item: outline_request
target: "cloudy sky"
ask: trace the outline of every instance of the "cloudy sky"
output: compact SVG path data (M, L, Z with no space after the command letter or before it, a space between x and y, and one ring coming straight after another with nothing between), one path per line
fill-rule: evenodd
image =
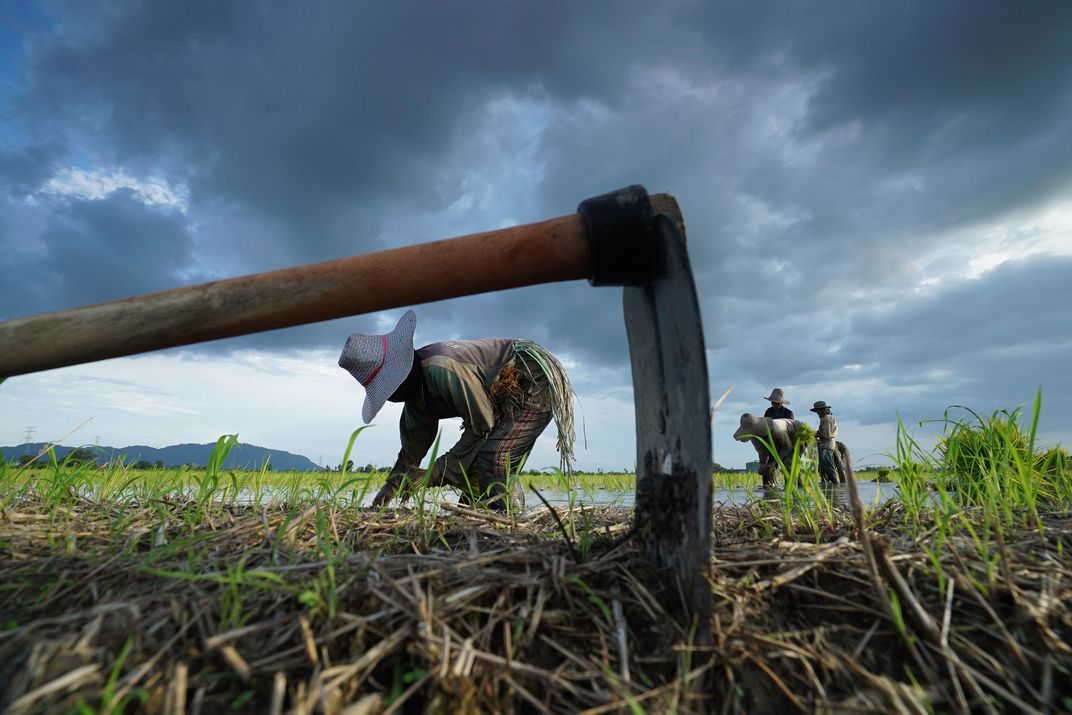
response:
M0 319L540 220L572 212L580 200L635 182L677 196L684 213L703 318L712 400L734 384L715 421L715 461L740 467L752 453L729 438L742 412L762 412L769 389L783 386L799 417L820 398L834 405L843 438L863 464L889 462L899 415L910 428L959 404L985 414L1043 397L1042 440L1072 446L1072 71L1072 2L926 2L817 4L789 2L391 2L387 3L133 2L58 3L0 0ZM334 363L347 334L388 330L408 305L397 310L159 353L15 377L0 386L0 445L61 437L90 420L63 443L109 445L208 442L225 433L336 465L359 418L363 390ZM632 394L619 291L578 281L418 306L417 344L449 338L511 336L534 338L562 357L571 373L584 417L580 467L618 469L634 465ZM389 405L357 443L356 461L388 464L397 450L397 409ZM558 463L546 435L533 455L535 467Z

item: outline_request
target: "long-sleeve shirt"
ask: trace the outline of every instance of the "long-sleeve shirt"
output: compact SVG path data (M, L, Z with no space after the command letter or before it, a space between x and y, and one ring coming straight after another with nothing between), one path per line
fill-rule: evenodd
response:
M398 462L411 468L419 465L434 442L440 418L462 417L463 429L460 439L445 453L445 476L459 482L463 470L469 476L470 465L493 429L497 417L491 389L503 367L515 358L514 340L505 337L475 340L451 341L430 344L416 350L415 360L419 361L422 373L422 384L417 398L406 400L400 422L401 449Z
M836 420L832 414L825 414L820 417L819 427L816 433L817 441L819 449L837 449L836 441L838 434L838 429Z
M768 417L774 419L794 419L794 413L788 408L781 404L773 404L764 412L764 417Z

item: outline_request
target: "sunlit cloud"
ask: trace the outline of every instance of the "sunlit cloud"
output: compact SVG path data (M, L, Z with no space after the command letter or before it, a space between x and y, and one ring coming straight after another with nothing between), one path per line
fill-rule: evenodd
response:
M122 169L109 171L97 169L87 170L70 167L63 170L47 181L41 189L41 193L63 196L70 196L83 199L100 200L120 189L130 189L137 198L146 204L167 206L185 212L188 207L188 192L185 186L181 185L174 186L164 179L154 178L141 179L128 175Z

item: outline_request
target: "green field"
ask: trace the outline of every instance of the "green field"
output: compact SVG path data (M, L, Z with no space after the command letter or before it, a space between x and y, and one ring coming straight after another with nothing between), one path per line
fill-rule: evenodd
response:
M383 483L384 474L241 472L220 468L231 440L223 437L208 467L154 470L57 462L46 454L31 468L0 463L0 684L0 711L16 713L183 712L354 712L765 712L769 711L1052 712L1072 707L1072 467L1062 449L1035 444L1039 409L947 418L937 448L925 451L902 428L892 454L898 498L880 505L833 500L808 463L785 465L785 489L714 512L711 571L712 620L687 627L675 616L676 586L647 562L631 509L595 507L583 497L604 489L625 494L636 487L632 474L519 474L525 488L572 495L552 511L529 495L529 512L499 513L459 505L450 490L429 490L404 509L358 507ZM757 488L758 474L713 474L715 489ZM699 627L711 645L696 646Z

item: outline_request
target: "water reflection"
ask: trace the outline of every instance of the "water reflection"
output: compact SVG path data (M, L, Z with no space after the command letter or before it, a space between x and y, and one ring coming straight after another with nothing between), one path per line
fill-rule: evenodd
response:
M784 498L784 489L759 487L753 488L740 487L733 489L717 489L713 495L714 502L724 506L741 506L754 501L779 501ZM596 506L634 506L634 491L627 492L602 489L590 490L578 490L573 496L573 505ZM890 483L882 484L875 482L858 482L858 491L862 502L868 507L877 507L896 497L896 486ZM848 486L843 485L823 485L818 488L818 495L832 506L849 508ZM570 506L570 497L567 492L556 490L541 490L541 494L553 507ZM543 506L535 496L527 495L528 507ZM797 494L797 499L807 501L812 499L806 491Z
M571 494L563 490L541 489L540 493L549 504L557 508L575 506L611 506L632 507L635 503L635 492L600 488L593 489L579 488ZM784 497L784 489L759 487L752 488L741 487L732 489L718 489L713 494L713 502L723 506L740 506L757 501L781 501ZM865 506L878 507L896 496L895 484L880 484L876 482L858 482L858 490ZM807 490L798 492L795 497L798 501L806 502L818 498L834 506L849 508L848 488L842 485L819 486L816 495L809 495ZM227 501L250 506L254 502L267 505L276 496L271 488L267 486L256 496L248 489L243 490ZM430 490L428 500L458 502L458 493L448 487L441 490ZM529 491L526 495L526 507L530 510L543 506L542 501ZM360 506L370 506L376 490L364 493ZM340 495L335 502L340 506L355 505L344 495Z

